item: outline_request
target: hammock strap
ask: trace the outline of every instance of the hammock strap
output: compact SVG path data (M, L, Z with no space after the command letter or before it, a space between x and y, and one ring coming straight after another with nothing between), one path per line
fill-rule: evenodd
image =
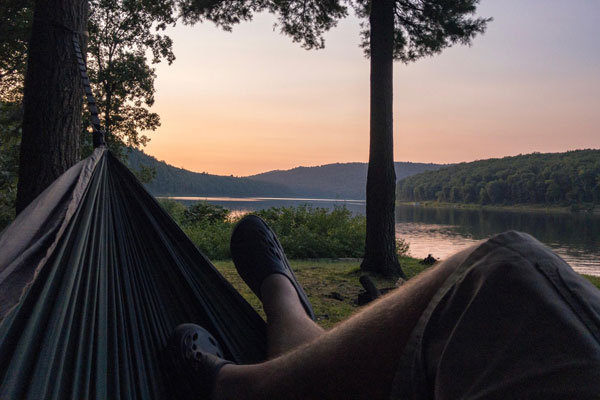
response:
M82 81L88 104L88 109L90 113L93 132L93 144L94 148L106 145L105 140L105 132L101 129L100 120L98 116L98 110L95 99L92 92L85 62L84 62L78 37L78 32L73 32L73 44Z

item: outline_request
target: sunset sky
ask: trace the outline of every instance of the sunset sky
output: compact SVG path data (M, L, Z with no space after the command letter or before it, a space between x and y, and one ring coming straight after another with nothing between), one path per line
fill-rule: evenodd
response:
M162 127L149 134L151 141L145 149L147 153L178 167L215 174L243 176L271 170L340 162L368 161L369 91L369 63L359 47L359 20L351 15L326 35L326 49L308 52L273 29L274 17L262 13L252 21L240 24L230 34L207 22L192 27L180 25L169 30L177 59L170 67L165 63L157 65L156 102L152 109L161 116ZM478 14L495 18L483 36L477 37L471 47L457 45L436 56L408 65L396 62L394 70L394 110L395 160L400 161L450 163L534 152L550 152L600 147L600 0L481 0Z

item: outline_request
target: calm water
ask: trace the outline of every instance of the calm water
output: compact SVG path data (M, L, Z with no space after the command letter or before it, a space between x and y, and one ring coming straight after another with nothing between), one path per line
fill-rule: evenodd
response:
M425 257L429 254L442 259L478 241L507 230L517 230L529 233L553 249L577 271L600 276L600 215L563 213L450 209L437 209L406 205L396 207L396 233L410 243L410 253L415 257ZM241 213L271 207L295 206L307 204L317 207L331 208L344 205L355 214L365 213L365 202L360 200L265 198L241 198L177 197L176 199L186 203L202 201L221 205L235 212Z
M220 205L236 213L245 213L273 207L285 207L305 205L307 204L311 206L332 209L337 206L344 206L355 214L365 214L365 200L329 199L293 198L268 198L250 197L244 198L222 197L169 197L172 199L177 200L187 205L199 201L206 201L212 204Z
M600 215L565 213L558 213L449 209L438 209L413 206L398 206L396 214L396 233L410 243L411 254L416 257L424 257L430 254L437 258L444 258L478 241L507 230L516 230L528 233L550 247L579 272L596 275L600 275Z

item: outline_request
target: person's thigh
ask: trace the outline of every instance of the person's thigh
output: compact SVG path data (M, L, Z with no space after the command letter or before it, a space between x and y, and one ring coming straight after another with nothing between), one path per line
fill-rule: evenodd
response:
M600 291L573 271L565 262L529 235L508 231L491 239L472 251L434 297L412 334L403 354L395 381L392 399L430 398L441 399L510 398L585 398L600 399Z

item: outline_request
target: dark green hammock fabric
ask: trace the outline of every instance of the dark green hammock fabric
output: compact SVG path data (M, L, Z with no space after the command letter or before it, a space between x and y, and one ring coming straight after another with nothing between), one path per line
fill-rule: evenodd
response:
M263 361L265 354L266 332L264 321L206 259L126 167L104 148L97 148L93 154L70 169L32 203L0 236L0 399L169 399L168 379L160 361L160 353L174 327L182 322L195 322L205 327L217 337L230 359L240 363Z

